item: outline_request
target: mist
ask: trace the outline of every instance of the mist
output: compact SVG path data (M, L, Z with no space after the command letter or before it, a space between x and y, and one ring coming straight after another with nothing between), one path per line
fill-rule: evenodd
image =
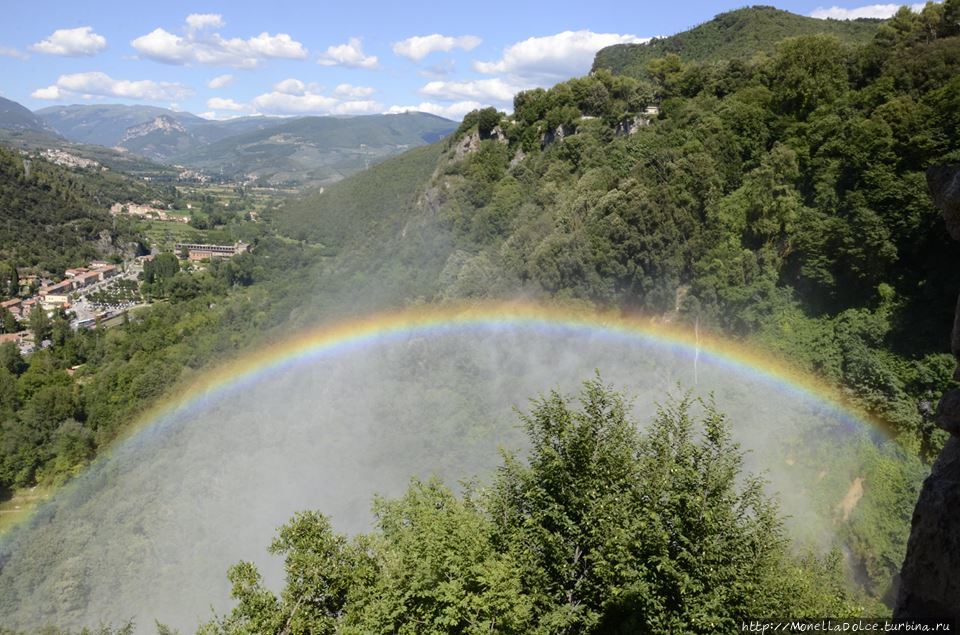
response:
M739 373L702 355L696 363L690 352L649 345L635 338L557 330L491 327L396 339L292 368L239 390L201 401L156 423L99 461L0 543L0 623L13 628L35 628L48 624L73 628L134 620L140 632L154 632L154 619L187 632L231 606L226 569L240 560L255 561L272 589L282 584L282 562L265 552L277 528L297 510L316 509L330 516L336 530L352 533L371 529L373 495L398 496L413 477L439 476L450 485L475 477L485 483L501 459L500 450L523 452L525 441L514 407L527 411L530 398L553 389L572 394L598 369L604 380L633 398L633 416L644 427L669 395L713 395L747 454L747 470L765 472L771 492L779 494L795 541L823 550L832 545L836 520L832 506L840 499L825 483L850 484L858 444L883 442L841 413L750 373Z

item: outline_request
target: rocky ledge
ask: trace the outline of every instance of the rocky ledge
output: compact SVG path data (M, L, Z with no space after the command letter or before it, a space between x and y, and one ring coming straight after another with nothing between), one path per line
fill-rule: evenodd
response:
M925 619L949 620L960 626L960 389L952 388L945 393L938 406L935 420L939 426L951 434L922 488L913 516L907 551L900 575L900 586L893 617L900 620ZM942 210L948 231L954 239L960 241L960 166L943 166L930 169L926 175L934 203ZM960 361L960 302L958 302L951 341L952 353ZM960 364L956 376L960 379Z

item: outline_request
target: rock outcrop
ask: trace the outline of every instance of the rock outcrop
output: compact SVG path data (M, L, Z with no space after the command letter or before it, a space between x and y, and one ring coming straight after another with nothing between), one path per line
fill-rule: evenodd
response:
M542 135L540 144L542 149L544 150L555 143L560 143L566 137L574 133L572 129L561 124L556 129L548 130Z
M899 620L924 619L950 620L960 625L960 389L950 388L938 403L935 422L951 434L923 486L913 515L911 532L900 578L900 586L893 617ZM960 240L960 165L930 168L926 176L933 200L943 213L948 231L955 240ZM951 340L952 355L960 362L960 302L958 303ZM960 377L959 363L955 377Z

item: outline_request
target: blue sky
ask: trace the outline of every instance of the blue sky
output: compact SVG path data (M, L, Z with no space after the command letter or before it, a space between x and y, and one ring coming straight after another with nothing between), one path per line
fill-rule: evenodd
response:
M473 3L328 2L283 0L256 2L183 0L143 3L136 2L20 0L4 3L4 20L0 27L0 94L32 109L68 103L143 103L189 111L212 119L251 114L363 114L419 109L456 119L482 104L509 109L513 92L535 86L545 86L587 72L595 50L611 43L637 41L686 29L744 2L625 2L604 0L543 2L487 0ZM798 14L837 17L887 17L898 5L786 0L775 5Z

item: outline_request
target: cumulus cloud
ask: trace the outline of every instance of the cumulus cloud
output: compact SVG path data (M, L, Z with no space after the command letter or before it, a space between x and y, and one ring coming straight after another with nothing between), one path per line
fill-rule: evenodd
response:
M233 113L220 113L213 111L207 111L196 114L200 117L209 120L224 121L234 119L244 116L243 114Z
M524 86L508 82L498 78L468 81L432 81L423 86L420 90L421 94L443 100L453 101L458 100L466 100L504 102L512 102L513 97L518 91L522 90Z
M226 25L221 14L190 14L186 19L187 27L191 30L201 30L209 28L221 28Z
M348 43L340 45L330 46L322 56L318 59L318 63L324 66L343 66L353 68L358 68L373 69L378 67L378 60L377 56L367 56L362 49L362 41L358 38L350 38Z
M293 114L316 114L327 113L338 104L338 100L332 97L316 93L308 92L297 95L276 91L258 95L253 99L252 104L257 111L262 113L286 115Z
M64 56L92 56L105 49L107 45L106 38L94 32L92 27L85 26L71 29L58 29L45 39L32 45L31 50L40 53Z
M207 87L213 89L218 89L223 88L231 84L235 79L233 75L227 74L220 75L211 79L207 82Z
M224 110L240 112L249 110L249 106L239 103L232 99L226 98L214 97L207 100L206 104L207 108L214 110Z
M307 89L307 85L303 82L297 79L289 78L275 84L273 88L276 91L280 93L292 95L301 95L305 93Z
M639 38L634 35L624 35L612 33L596 33L587 30L567 31L546 37L533 37L505 48L500 60L493 62L474 62L474 69L485 74L508 74L531 81L557 81L589 72L595 54L599 49L616 44L648 42L650 38Z
M180 36L160 28L133 40L131 44L142 56L159 62L176 65L199 64L251 68L268 59L305 59L308 55L307 49L287 33L271 34L264 32L257 36L246 39L240 38L225 38L218 33L207 33L206 29L222 27L225 23L218 14L191 14L186 20L186 35Z
M6 57L17 58L15 59L25 60L29 59L29 56L18 49L4 46L0 46L0 56Z
M31 94L31 97L44 100L59 100L64 98L58 86L52 84L51 86L34 90Z
M252 110L263 114L284 115L357 115L379 113L383 108L382 104L367 98L375 91L371 88L341 84L330 94L322 94L320 85L307 83L291 78L277 83L270 92L259 95L253 99L250 106ZM217 110L209 101L207 107Z
M343 115L357 115L374 114L382 112L383 105L373 100L348 100L339 103L330 110L330 114Z
M334 90L334 94L340 97L355 99L359 99L373 95L376 91L373 87L357 86L345 83L341 83Z
M467 100L445 105L430 102L422 102L418 105L404 106L395 105L386 110L384 114L397 114L409 112L423 112L454 120L461 120L464 115L472 111L484 107L480 102Z
M56 100L77 95L99 97L111 97L135 100L160 101L171 101L191 95L192 91L182 84L149 80L122 80L114 79L102 72L86 72L60 76L54 85L34 91L31 96L39 99Z
M483 41L478 37L470 35L455 37L437 34L422 36L414 36L398 42L393 45L394 54L405 57L414 61L419 61L431 53L438 51L448 52L456 48L471 51Z
M894 15L902 5L898 4L871 4L847 9L835 6L829 8L819 7L811 13L811 17L822 19L851 20L862 18L870 18L885 19ZM910 9L915 12L921 11L925 7L923 3L909 5Z

